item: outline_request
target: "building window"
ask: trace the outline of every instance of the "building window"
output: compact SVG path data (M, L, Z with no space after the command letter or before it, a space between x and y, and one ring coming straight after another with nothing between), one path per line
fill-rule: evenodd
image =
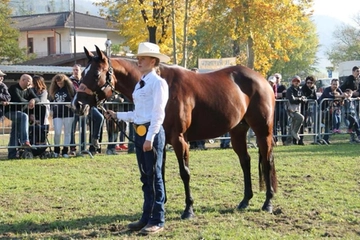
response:
M33 38L28 38L27 47L28 45L28 52L29 54L34 53L33 42Z

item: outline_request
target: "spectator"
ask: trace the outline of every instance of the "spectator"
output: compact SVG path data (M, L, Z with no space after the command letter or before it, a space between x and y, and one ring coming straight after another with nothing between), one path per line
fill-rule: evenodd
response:
M123 131L126 131L126 122L122 121L118 122L119 126L120 124L121 129L120 130L118 126L111 118L110 120L106 120L106 123L108 135L108 142L111 144L108 144L106 154L109 155L117 155L116 150L127 150L127 147L123 144L118 145L118 149L116 144L111 142L116 142L120 131L120 142L123 142L125 139ZM123 101L123 96L121 95L114 95L109 101L113 103L106 105L108 109L118 112L126 112L129 110L127 104L121 104Z
M277 93L277 88L276 81L277 81L275 76L273 75L268 78L269 83L272 88L274 92L275 97L276 99Z
M360 75L360 71L358 66L354 66L352 69L352 75L350 75L345 79L343 84L340 87L341 91L343 92L347 89L351 89L353 92L353 97L360 97L359 92L357 80L358 79Z
M71 102L75 94L75 90L73 85L70 79L66 75L62 74L56 74L52 79L49 91L50 98L51 102L60 103L52 105L53 116L54 138L54 144L58 146L54 146L55 157L58 157L60 153L60 140L61 136L62 128L64 128L64 139L62 151L62 157L69 158L68 152L69 148L68 147L70 143L71 137L71 127L74 119L74 115L72 110L70 106L63 104L67 102Z
M323 99L334 99L332 100L338 99L338 100L345 97L345 96L342 91L339 87L339 80L337 79L332 79L331 84L332 85L326 88L325 88L322 94L317 101L319 104L321 111L322 119L324 123L324 128L325 133L323 139L327 144L331 144L329 140L330 126L332 122L332 114L330 113L331 103L333 102Z
M220 139L220 148L225 149L230 148L230 139ZM226 132L223 136L222 134L222 137L230 137L230 135L228 131L227 134Z
M92 107L89 116L89 121L90 131L89 140L91 144L89 150L94 156L97 153L101 153L101 148L100 144L102 137L102 130L104 121L104 117L97 107Z
M0 106L0 119L3 119L4 111L4 107L10 102L11 98L11 96L8 90L8 88L4 82L3 84L4 76L6 76L7 75L0 70L0 99L2 106Z
M33 89L35 93L38 97L41 103L49 103L48 96L47 85L46 87L45 81L43 77L39 75L34 75L33 78ZM48 126L46 128L47 131L49 129L49 125L50 105L48 104L44 105L41 105L39 109L41 111L37 114L36 119L39 120L40 125Z
M31 147L29 139L29 117L27 113L32 113L35 106L35 104L39 102L38 98L34 92L30 87L32 81L32 77L27 74L23 74L20 78L19 82L9 87L9 92L11 96L11 102L16 103L28 103L25 105L11 105L5 104L5 115L8 119L12 121L12 124L10 136L9 146L18 146L18 140L23 147ZM17 151L15 148L8 148L8 159L15 159Z
M207 150L205 146L205 140L198 140L196 141L190 141L190 149L206 150ZM190 70L196 73L198 72L198 68L193 68Z
M299 132L300 128L303 123L304 119L304 117L300 112L300 105L301 103L306 101L306 97L303 96L300 87L301 80L299 76L295 76L292 80L292 85L288 88L286 93L286 97L288 101L287 106L287 110L288 114L291 119L291 128L290 132L293 138L297 140L298 141L300 141ZM299 145L304 145L302 141ZM291 140L289 141L287 142L291 142Z
M75 137L77 126L79 123L79 127L80 141L82 144L80 148L81 151L85 150L85 145L86 125L86 117L84 116L79 116L78 114L74 114L74 120L71 127L71 137L70 144L76 144ZM77 91L79 87L81 80L81 76L82 72L80 64L75 64L72 69L73 73L69 78L71 80L75 90ZM71 151L70 150L69 155L74 156L76 156L76 149L75 145L70 147Z
M281 138L283 145L287 145L288 144L286 134L287 136L287 131L288 117L285 110L285 105L286 101L280 101L286 99L286 91L287 89L285 85L281 84L282 77L280 73L275 73L274 75L276 79L277 92L276 96L277 102L276 100L275 111L274 132L275 137L277 135L278 130L278 127L280 127L282 137ZM274 138L276 143L278 141L277 137Z
M308 131L310 134L312 125L315 121L313 120L315 119L313 115L314 115L316 109L316 105L315 100L317 99L316 92L316 87L315 82L316 80L314 76L307 76L305 80L305 85L301 88L302 94L302 95L306 97L306 99L311 101L305 101L307 102L301 104L301 112L303 116L304 114L304 123L301 128L299 132L303 132L304 124L308 129ZM300 136L300 139L299 144L302 145L304 136ZM315 129L313 129L314 134L315 133Z
M346 89L345 92L347 96L344 100L345 119L349 122L347 131L350 135L350 142L353 143L353 142L360 143L360 134L359 123L354 102L354 100L358 100L358 98L356 99L352 99L351 97L353 93L351 89Z

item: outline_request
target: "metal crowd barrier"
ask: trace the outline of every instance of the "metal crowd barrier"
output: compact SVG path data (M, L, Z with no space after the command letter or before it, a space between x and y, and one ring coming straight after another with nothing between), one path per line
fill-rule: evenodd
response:
M92 158L92 154L88 149L91 145L91 136L90 135L95 126L94 125L93 117L91 110L86 120L83 116L77 126L75 133L75 143L64 144L65 137L63 128L61 132L60 144L54 144L54 139L55 135L53 121L53 113L57 105L70 106L70 102L57 103L51 102L45 103L37 103L34 110L24 110L29 117L29 138L33 149L48 148L49 151L53 152L55 147L60 147L60 154L62 148L65 146L69 148L68 153L71 148L75 147L78 154L83 153L89 153ZM22 149L19 135L22 129L18 129L17 124L14 125L14 133L16 137L16 144L12 146L9 145L10 134L12 130L12 121L5 116L5 106L0 105L0 159L7 159L7 149L12 148ZM120 141L119 136L121 131L124 131L128 135L130 139L134 139L133 130L128 124L122 129L117 128L110 131L114 136L114 140L110 142L108 136L109 121L104 118L102 112L103 124L101 128L100 141L99 145L101 146L103 152L106 151L107 145L126 144L128 145L128 152L134 152L134 144L126 138ZM127 111L133 109L133 103L106 102L105 108L113 109L115 111ZM38 126L45 126L46 137L45 141L37 142L37 136L44 134L44 127L39 128ZM21 107L21 109L27 109L28 103L15 103L11 102L9 105ZM66 129L71 129L75 117L75 113L71 118L71 120L66 122ZM48 121L43 121L46 117ZM118 132L118 134L113 134Z
M301 106L301 113L305 118L301 129L299 135L307 138L306 142L320 143L327 144L325 136L329 136L333 134L332 127L333 113L327 105L332 105L333 99L323 99L318 105L318 101L310 100ZM27 111L28 116L34 115L36 121L30 120L29 130L33 129L33 135L40 135L42 129L37 129L34 133L35 125L48 125L46 132L46 141L39 143L32 142L32 146L36 148L49 148L50 152L56 147L64 147L64 130L61 135L60 144L54 144L54 131L53 120L51 112L59 105L69 106L71 102L59 103L47 102L49 103L40 103L36 104L36 111ZM100 136L100 144L103 152L108 145L124 144L128 144L128 152L134 152L134 144L125 137L120 140L119 136L123 130L130 139L134 139L134 132L129 123L116 126L104 118L102 130L103 132ZM286 110L287 99L277 99L274 117L274 138L278 143L285 142L292 138L290 132L291 124L291 120ZM91 110L90 115L87 119L82 118L83 124L78 124L75 133L75 143L65 145L69 147L76 147L78 152L85 151L91 146L91 131L94 127L94 121L92 121ZM19 148L19 145L9 146L9 141L12 122L4 116L5 106L0 105L0 153L0 159L7 159L7 148ZM129 111L133 110L133 103L105 102L105 108L117 111ZM256 136L250 129L248 136L248 147L256 147ZM344 110L341 106L341 130L348 125L345 119ZM352 99L356 103L357 111L357 119L359 119L360 105L358 99ZM20 105L25 109L28 103L10 103L10 105ZM211 140L230 139L222 136ZM15 128L15 136L19 135L20 129ZM71 128L72 122L66 125L66 128ZM41 120L42 117L48 118L48 122ZM112 140L109 136L113 133L115 133ZM85 126L84 130L79 125Z

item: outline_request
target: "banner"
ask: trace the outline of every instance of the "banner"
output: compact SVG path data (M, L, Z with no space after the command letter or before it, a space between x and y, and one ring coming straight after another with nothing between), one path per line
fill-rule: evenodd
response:
M230 58L212 59L199 59L198 61L198 65L199 69L214 69L212 70L218 69L229 66L234 65L236 65L236 58L234 57Z

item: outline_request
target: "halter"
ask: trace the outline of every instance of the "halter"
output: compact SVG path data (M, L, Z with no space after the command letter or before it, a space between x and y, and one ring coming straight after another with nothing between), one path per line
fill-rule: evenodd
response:
M120 94L120 92L116 90L114 86L113 86L111 81L111 77L113 74L113 69L111 65L111 62L109 57L106 58L108 58L108 62L109 68L107 72L106 73L106 80L103 86L100 87L100 90L93 91L92 94L93 95L95 95L95 98L97 105L101 104L102 100L99 100L98 96L99 92L99 91L104 92L105 96L106 94L104 90L108 87L110 87L112 92L112 96L115 94L113 93Z

